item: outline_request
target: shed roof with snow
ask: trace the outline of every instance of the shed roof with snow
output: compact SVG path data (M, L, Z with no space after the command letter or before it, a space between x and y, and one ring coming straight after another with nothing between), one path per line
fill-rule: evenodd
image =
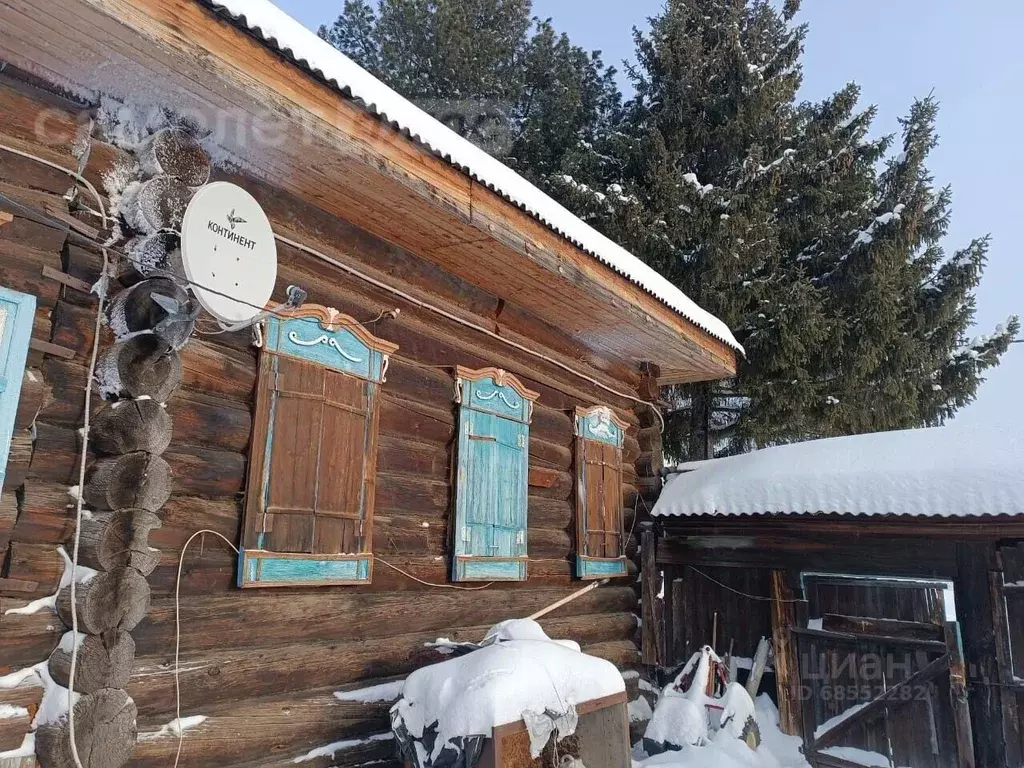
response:
M652 514L659 517L685 517L841 514L860 516L912 516L957 518L1024 514L1024 439L1007 431L943 427L869 434L811 441L769 448L734 457L684 465L669 480Z

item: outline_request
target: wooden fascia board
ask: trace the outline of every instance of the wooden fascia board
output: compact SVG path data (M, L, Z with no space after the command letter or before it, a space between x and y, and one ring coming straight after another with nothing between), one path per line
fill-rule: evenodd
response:
M470 179L466 174L437 157L326 84L305 73L296 77L297 67L247 33L192 0L82 0L156 44L193 55L202 50L208 67L211 55L219 61L221 73L240 83L242 92L259 92L286 113L293 113L296 107L332 129L333 147L343 155L385 176L482 234L505 245L563 277L570 269L582 279L576 285L585 286L597 299L631 315L662 343L674 345L699 361L700 370L663 365L663 384L724 378L736 373L737 353L672 310L499 195ZM637 350L637 357L658 360L659 355L653 350ZM502 237L493 223L504 222L512 237Z
M1024 514L1014 516L946 518L941 517L881 516L789 515L721 517L715 516L660 517L655 519L670 538L666 542L679 538L734 537L767 537L834 536L841 538L864 536L903 536L952 539L986 539L1024 537ZM851 547L855 548L859 545L853 540Z

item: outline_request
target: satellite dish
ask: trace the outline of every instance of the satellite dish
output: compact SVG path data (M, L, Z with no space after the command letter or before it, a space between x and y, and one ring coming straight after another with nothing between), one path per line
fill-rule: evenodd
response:
M181 250L185 273L199 304L223 324L234 325L247 322L257 317L269 302L277 278L277 248L270 222L258 202L245 189L227 182L215 182L202 187L193 197L184 216L181 233Z

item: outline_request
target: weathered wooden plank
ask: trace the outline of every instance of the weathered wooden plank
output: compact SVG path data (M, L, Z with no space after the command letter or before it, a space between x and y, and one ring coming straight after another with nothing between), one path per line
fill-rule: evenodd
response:
M660 626L659 615L658 585L660 576L655 557L656 537L652 524L644 522L641 526L641 543L642 611L643 621L642 644L642 657L644 665L658 665L659 631Z
M822 618L824 630L842 633L850 633L864 635L896 637L907 639L930 640L942 640L942 628L937 625L919 622L863 617L845 616L833 614L825 614Z
M956 765L960 768L975 768L976 764L967 689L968 685L966 668L958 625L954 622L947 622L944 626L944 638L949 650L949 674L950 702L952 707L957 753Z
M995 636L996 658L1000 679L1000 694L1002 714L1002 725L1007 753L1007 761L1009 765L1021 764L1021 738L1017 696L1012 689L1015 682L1014 678L1012 656L1012 644L1007 615L1008 606L1002 591L1004 578L1004 571L995 570L990 572L989 576L993 629Z
M800 698L799 662L792 630L796 623L796 611L793 603L794 593L788 583L788 576L786 572L776 570L771 573L772 619L772 628L775 676L778 695L778 700L780 727L784 733L791 735L801 735L799 702Z
M991 624L993 613L989 580L989 574L995 563L995 548L990 544L960 543L956 548L959 573L954 585L958 619L962 638L965 668L970 670L971 684L967 690L976 762L980 766L1005 765L1006 747L1001 725L1002 721L1001 698L992 692L997 690L1000 679L996 656L995 637Z

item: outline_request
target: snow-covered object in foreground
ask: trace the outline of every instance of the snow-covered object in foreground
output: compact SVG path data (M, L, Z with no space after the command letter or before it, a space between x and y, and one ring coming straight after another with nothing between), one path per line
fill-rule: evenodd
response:
M678 750L688 745L702 746L708 741L709 725L707 706L709 698L706 694L713 666L721 661L709 646L705 646L702 650L694 654L672 683L666 686L658 700L653 716L645 731L643 742L647 753L653 754L668 750ZM689 686L685 691L681 689L682 683L692 671L693 675Z
M414 739L419 766L425 768L438 764L457 764L440 757L443 751L461 753L465 742L475 737L489 738L496 726L519 721L525 711L562 713L586 701L625 692L625 684L617 668L608 661L581 653L549 639L536 623L525 620L492 628L489 636L529 637L533 639L502 639L465 655L417 670L406 679L402 696L391 710L393 727L399 732L403 729Z
M741 740L751 749L756 750L760 744L761 738L755 711L755 704L743 685L733 681L727 686L726 690L719 703L722 708L718 732L715 737L716 742L726 738L732 738Z
M802 741L799 737L785 735L778 728L778 710L767 694L762 694L755 702L757 718L762 734L762 745L756 750L751 750L739 740L730 738L715 741L703 747L686 746L679 751L668 752L646 759L639 759L632 764L636 768L810 768L801 751Z
M273 47L294 59L299 65L337 87L342 92L364 103L369 111L406 132L415 140L532 215L705 331L738 351L742 348L722 321L701 308L681 291L643 262L572 214L521 176L408 101L267 0L201 0L209 6L226 11L227 15Z
M738 456L687 465L694 470L671 477L653 511L654 516L688 516L837 513L841 514L964 517L1024 514L1024 438L1009 431L947 427L888 432L818 440L765 449Z

